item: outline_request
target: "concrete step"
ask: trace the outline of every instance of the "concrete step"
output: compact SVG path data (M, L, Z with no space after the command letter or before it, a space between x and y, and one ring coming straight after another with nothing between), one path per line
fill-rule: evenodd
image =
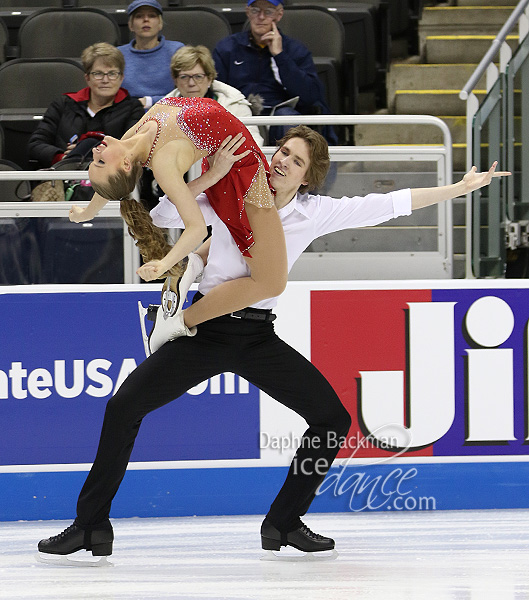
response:
M432 64L436 63L447 64L458 64L463 62L474 63L479 63L490 47L495 35L430 35L425 38L423 53L426 62ZM514 51L518 44L519 35L508 35L507 42Z
M428 64L398 63L393 63L390 68L387 78L387 82L388 88L392 90L403 89L425 89L434 87L438 89L461 89L473 73L477 66L477 63ZM485 89L486 85L486 79L484 75L477 85L478 88Z
M447 90L435 90L427 89L425 90L399 90L395 91L394 108L396 114L427 114L437 116L445 115L458 116L466 115L466 103L458 97L460 90L453 89ZM486 95L486 90L475 90L474 92L480 103Z
M463 143L459 144L453 144L452 148L453 166L453 171L459 171L466 172L466 144ZM379 144L380 148L389 147L399 146L402 144L396 144L386 143L384 144ZM421 146L428 146L428 144L421 144ZM403 165L406 163L398 163ZM437 144L431 144L434 145L439 145Z
M436 116L448 115L453 116L461 116L466 115L466 103L458 97L461 90L397 90L395 94L394 109L396 114L428 114ZM521 94L520 90L515 90L514 99L514 109L516 114L520 114L520 98ZM479 90L475 89L474 93L480 103L480 105L486 95L486 90Z
M458 6L507 6L511 8L511 12L515 8L517 3L512 0L456 0L455 4Z
M431 125L402 124L394 125L390 124L385 126L360 125L356 125L354 129L355 135L355 145L366 145L401 144L405 145L412 144L426 145L435 144L442 144L443 140L441 128ZM442 116L441 118L449 127L453 143L464 143L466 140L466 117L462 116Z
M417 144L421 145L440 144L444 143L441 128L430 125L421 125L409 124L381 126L365 125L356 125L354 129L355 137L355 145L382 145L386 143L409 145ZM466 140L466 116L441 116L440 118L446 123L450 131L453 144L464 144ZM519 140L521 136L521 117L516 117L515 122L515 139Z
M513 11L509 7L489 6L451 7L441 6L437 7L424 8L421 20L419 24L419 46L423 55L426 38L430 36L455 35L489 35L496 36ZM519 34L516 26L512 34Z
M477 64L426 64L396 63L391 66L387 78L387 100L389 109L394 112L395 96L397 90L419 90L435 88L440 89L462 89L476 68ZM478 83L477 89L486 89L485 75Z
M477 27L490 25L496 27L498 32L512 13L511 7L503 7L496 4L489 6L459 6L451 7L445 6L427 7L423 8L422 17L418 27L448 27L452 29L462 27L474 26Z
M454 173L455 171L467 172L466 161L466 143L454 143L452 146L452 164ZM520 144L518 144L515 150L515 169L520 170L521 165ZM402 144L383 143L385 144L374 144L382 147L400 146ZM486 157L487 144L483 144L482 151ZM422 146L428 146L428 144L419 144ZM431 144L435 146L439 144Z

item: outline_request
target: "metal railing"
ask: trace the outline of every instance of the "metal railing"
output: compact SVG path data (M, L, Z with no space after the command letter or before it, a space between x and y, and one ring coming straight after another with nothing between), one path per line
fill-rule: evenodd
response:
M295 278L318 278L314 267L326 265L325 269L337 279L358 278L374 278L364 275L368 269L381 269L384 278L394 278L395 269L400 265L409 278L431 278L452 277L452 217L451 202L438 205L438 252L375 252L315 253L310 257L307 252L299 259ZM331 161L407 161L411 162L430 161L436 165L437 185L445 185L452 182L452 142L449 129L445 122L436 117L425 115L327 115L323 116L296 116L296 123L311 125L345 125L368 124L379 126L399 124L413 124L439 127L443 136L443 144L436 146L348 146L330 147ZM71 202L46 203L15 202L0 202L0 217L67 217ZM89 178L87 171L0 171L0 180L76 180ZM135 272L139 264L139 256L133 242L124 226L124 283L135 283L139 281ZM292 117L251 117L243 120L245 124L263 126L292 124ZM98 217L119 217L119 203L110 201L100 212ZM201 173L198 163L190 171L190 177L194 178ZM276 147L265 147L264 152L269 158L275 151ZM365 270L358 271L358 265L362 263L362 257L366 262ZM415 273L413 267L415 262L418 266ZM86 203L77 203L85 207Z
M529 29L529 0L521 0L515 8L460 93L460 98L466 101L466 115L467 171L475 164L478 168L486 168L494 160L500 160L500 168L512 170L513 176L503 181L496 180L486 189L478 190L467 195L466 206L466 277L502 277L505 273L507 247L516 247L521 237L520 217L527 219L527 205L521 200L529 191L529 171L522 168L521 183L516 172L515 149L515 120L517 109L515 105L515 75L521 75L521 98L529 82L529 74L526 64L529 46L527 36ZM514 55L506 40L508 35L517 24L519 28L519 45ZM486 74L487 96L480 105L474 90L478 82ZM527 108L522 100L522 131L529 131ZM521 162L521 167L528 158L529 149L526 145ZM515 201L515 188L520 191L519 200ZM493 63L499 53L499 68Z

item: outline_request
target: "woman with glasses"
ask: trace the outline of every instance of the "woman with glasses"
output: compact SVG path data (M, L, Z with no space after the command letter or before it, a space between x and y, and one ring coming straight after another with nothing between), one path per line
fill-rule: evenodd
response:
M177 87L165 97L202 97L214 99L231 113L240 119L252 116L253 108L258 113L258 106L253 107L247 98L237 89L216 79L217 74L212 56L208 48L202 45L194 46L187 45L179 49L173 56L171 60L171 75ZM261 147L265 144L257 126L247 126L257 144Z
M47 168L66 157L83 156L106 135L120 137L144 115L144 109L139 100L131 97L126 89L121 87L125 65L124 57L118 49L107 43L96 43L83 50L81 60L85 73L86 87L77 92L66 93L51 103L39 125L29 140L29 158L37 163L37 168Z

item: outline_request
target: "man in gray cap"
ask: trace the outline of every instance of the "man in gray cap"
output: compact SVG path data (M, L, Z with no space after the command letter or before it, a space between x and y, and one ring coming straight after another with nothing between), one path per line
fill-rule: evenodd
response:
M139 98L146 109L163 97L173 89L174 83L171 76L170 65L171 57L183 44L177 41L166 40L161 33L163 25L163 8L157 0L134 0L127 8L129 29L134 35L134 39L127 44L119 47L125 58L126 64L123 87L128 90L131 96Z
M310 52L301 42L283 34L278 27L284 12L283 0L244 0L247 4L246 13L249 24L249 29L234 34L218 42L213 53L218 80L238 89L247 97L252 94L261 96L263 103L262 115L274 114L280 116L294 116L292 123L296 123L295 116L301 114L313 114L317 111L327 115L330 111L325 101L325 94ZM284 136L290 126L275 126L270 128L269 136L271 145ZM331 127L326 126L322 132L330 144L337 144L337 138ZM286 102L299 98L295 108Z

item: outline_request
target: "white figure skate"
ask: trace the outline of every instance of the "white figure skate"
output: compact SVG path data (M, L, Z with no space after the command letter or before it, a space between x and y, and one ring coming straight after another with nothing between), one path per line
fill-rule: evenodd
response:
M191 286L195 281L200 280L204 267L202 259L196 253L191 253L185 259L186 269L175 282L170 275L166 280L162 294L162 306L152 305L145 309L139 300L138 307L142 337L145 353L147 357L160 348L164 343L182 336L195 336L196 328L189 329L184 325L182 310L188 292ZM145 323L145 318L155 322L151 332L147 334Z

